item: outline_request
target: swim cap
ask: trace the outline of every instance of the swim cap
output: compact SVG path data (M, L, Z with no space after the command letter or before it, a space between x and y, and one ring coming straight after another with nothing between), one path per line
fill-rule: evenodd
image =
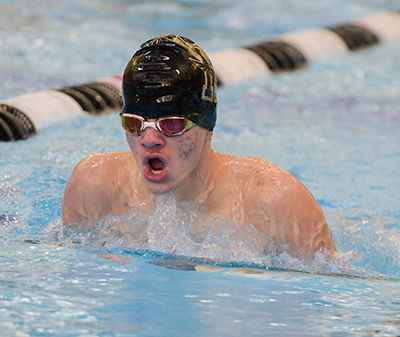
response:
M122 87L124 100L123 113L134 114L147 118L154 119L171 116L184 117L212 132L216 122L216 108L217 104L215 76L211 62L203 50L196 44L187 38L175 35L163 35L143 43L127 65L124 73Z

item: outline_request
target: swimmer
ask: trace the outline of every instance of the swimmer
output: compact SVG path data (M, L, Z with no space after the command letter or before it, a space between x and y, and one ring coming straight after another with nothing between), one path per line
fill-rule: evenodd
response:
M124 105L120 116L130 151L95 154L83 159L75 168L66 186L62 204L63 224L67 225L79 222L89 229L98 221L109 215L122 215L130 211L154 212L157 200L161 195L174 197L178 208L193 205L203 216L221 218L240 227L253 226L261 233L265 233L281 244L288 244L301 254L312 258L319 249L334 254L334 243L322 210L312 195L303 184L287 171L263 159L222 153L211 148L211 141L216 121L216 80L211 62L203 50L190 39L174 35L165 35L148 41L141 45L128 64L124 73L122 86Z

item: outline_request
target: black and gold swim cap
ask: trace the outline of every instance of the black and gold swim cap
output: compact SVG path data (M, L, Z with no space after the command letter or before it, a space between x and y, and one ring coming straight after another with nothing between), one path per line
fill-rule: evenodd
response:
M185 117L207 130L212 131L216 122L216 109L217 103L215 74L211 63L207 55L199 46L189 39L175 35L164 35L145 42L141 45L128 64L124 72L122 88L124 100L123 112L138 115L150 119L172 116L180 116Z

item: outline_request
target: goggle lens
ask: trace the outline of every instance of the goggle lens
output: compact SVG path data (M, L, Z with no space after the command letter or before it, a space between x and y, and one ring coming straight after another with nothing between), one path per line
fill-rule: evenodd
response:
M131 117L124 115L121 116L122 121L122 125L125 130L131 133L136 134L140 134L143 121L139 119L134 117Z
M161 130L162 134L166 135L167 136L181 133L181 132L185 131L188 124L189 120L188 120L184 118L166 118L158 121L158 125Z
M182 117L168 117L157 120L153 122L147 122L143 117L135 115L127 114L122 113L121 117L122 125L125 130L131 133L136 135L140 135L147 127L151 127L159 131L166 136L176 136L182 134L188 130L195 125L193 122L186 118Z

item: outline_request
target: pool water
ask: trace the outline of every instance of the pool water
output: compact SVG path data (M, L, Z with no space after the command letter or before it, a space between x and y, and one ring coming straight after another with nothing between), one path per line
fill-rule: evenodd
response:
M0 144L0 325L3 336L232 336L255 335L280 336L399 336L400 278L400 213L399 209L400 125L400 44L398 40L366 50L324 58L299 71L251 79L219 90L218 122L212 141L213 148L225 152L257 156L268 160L290 171L308 187L323 208L343 261L331 261L320 255L311 263L275 252L265 256L258 255L252 243L232 225L215 221L212 236L195 243L184 230L191 222L177 213L173 203L162 204L155 215L136 214L104 219L90 234L61 227L61 200L64 187L76 163L84 157L97 152L128 149L117 113L96 117L88 115L78 119L56 123L28 140ZM124 1L49 1L23 0L18 2L0 1L0 56L0 100L25 93L83 83L105 76L120 74L138 45L149 38L170 32L188 36L197 42L209 53L271 39L287 32L348 22L380 11L394 9L391 1L261 1ZM122 221L146 225L154 239L152 244L144 244L136 236L109 230ZM195 264L203 271L192 271Z

